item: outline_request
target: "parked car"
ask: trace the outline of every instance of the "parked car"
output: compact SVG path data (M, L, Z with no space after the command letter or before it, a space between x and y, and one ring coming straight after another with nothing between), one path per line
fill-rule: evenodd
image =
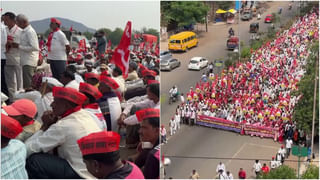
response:
M195 57L191 58L191 59L188 65L188 69L191 70L200 70L208 65L208 60L206 58L200 57Z
M160 60L160 70L166 70L170 71L175 68L179 67L181 64L182 63L178 60L173 58L169 59L163 60Z
M161 51L160 54L160 61L163 60L167 60L171 58L172 58L172 53L171 55L170 51Z
M250 10L244 10L241 16L241 19L244 20L248 20L248 21L252 19L253 15L252 17L252 11Z
M273 19L273 16L270 14L268 14L265 18L265 23L272 23Z

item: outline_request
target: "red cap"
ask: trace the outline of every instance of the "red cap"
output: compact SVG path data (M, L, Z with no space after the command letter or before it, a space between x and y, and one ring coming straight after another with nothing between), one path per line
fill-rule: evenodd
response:
M90 84L82 82L80 82L79 91L82 93L87 93L91 95L97 100L101 98L102 96L101 92L98 89L98 88Z
M61 25L61 21L59 21L59 20L55 18L51 18L51 23L57 23L55 24Z
M74 88L64 87L53 87L52 92L53 92L53 96L58 98L62 98L72 102L76 104L81 105L84 103L87 98L86 96L75 89Z
M273 159L275 159L274 155L272 158Z
M150 84L160 84L160 82L156 80L148 80L147 84L149 85Z
M80 138L77 142L82 153L82 155L96 154L103 153L113 152L119 150L120 139L120 135L118 133L111 131L101 131L103 132L92 133L87 136Z
M284 148L284 145L281 145L281 148Z
M79 53L77 53L75 60L77 61L81 61L83 58L83 56Z
M100 78L100 82L104 83L113 89L115 89L119 88L119 86L117 82L113 79L110 77L103 75L101 75Z
M3 108L9 116L14 116L25 115L31 118L34 118L37 112L37 108L35 104L31 100L27 99L21 99L14 102L14 103L8 106L4 106Z
M140 122L145 119L147 118L156 117L160 117L160 110L158 109L150 108L146 108L148 109L143 109L136 112L136 115L139 122Z
M85 73L85 80L89 79L90 78L94 78L98 80L100 79L100 75L95 73L87 72L89 73Z
M1 114L1 135L7 137L7 138L12 139L16 138L23 130L23 129L19 122L16 120L2 113Z
M155 77L157 75L156 72L155 72L151 70L143 70L141 73L141 74L143 77L146 76L151 76Z

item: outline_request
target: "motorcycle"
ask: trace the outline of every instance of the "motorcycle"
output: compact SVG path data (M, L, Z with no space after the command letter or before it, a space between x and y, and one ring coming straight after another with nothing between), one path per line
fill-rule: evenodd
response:
M178 93L175 95L171 95L170 93L169 104L171 104L177 101L178 99Z
M234 36L234 31L229 31L229 38L232 36Z
M280 8L278 12L278 14L281 14L282 12L282 8Z

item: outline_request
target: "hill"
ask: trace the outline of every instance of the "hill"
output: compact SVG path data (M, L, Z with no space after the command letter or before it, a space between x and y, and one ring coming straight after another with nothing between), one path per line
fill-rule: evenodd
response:
M63 18L58 17L54 17L61 21L62 25L63 28L67 30L72 26L73 30L80 31L80 32L84 32L88 31L94 33L96 30L92 28L90 28L83 24L75 21ZM31 21L30 23L37 33L45 33L45 32L48 28L49 30L50 18L48 18L44 19L35 21Z

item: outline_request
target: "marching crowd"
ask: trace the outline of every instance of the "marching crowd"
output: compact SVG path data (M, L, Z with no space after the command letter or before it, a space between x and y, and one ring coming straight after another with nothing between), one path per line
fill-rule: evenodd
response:
M1 141L1 179L34 179L38 178L51 179L80 178L127 179L159 178L159 120L160 116L159 87L159 65L157 53L140 50L131 51L127 63L120 67L116 62L122 61L113 57L114 52L110 49L106 51L106 41L102 32L95 33L98 41L94 47L90 48L79 45L79 48L71 48L66 36L61 30L62 22L55 18L51 18L50 23L51 31L45 43L43 39L39 39L36 31L32 28L26 15L21 14L17 15L11 12L5 12L1 18ZM125 141L127 148L136 148L137 152L135 157L128 160L123 159L120 155L120 142ZM39 65L49 63L47 70L40 69ZM39 64L39 56L48 60ZM129 33L127 28L125 33Z
M299 88L297 84L306 72L304 68L310 53L308 49L311 41L318 39L319 35L318 22L318 10L314 8L311 12L300 18L287 30L277 34L276 39L267 43L253 53L251 57L246 63L238 63L234 66L230 66L228 70L223 70L220 77L213 73L213 66L211 62L208 66L208 72L203 74L200 81L186 93L186 103L177 106L176 113L180 118L171 118L179 122L187 123L192 125L196 123L198 115L204 115L213 117L217 117L241 123L265 127L279 128L279 132L275 138L275 140L283 141L285 133L285 128L288 124L293 127L297 124L292 121L292 114L295 106L302 95L296 96L291 93ZM174 132L177 126L171 123ZM303 131L297 127L293 130ZM307 136L302 133L301 136Z

